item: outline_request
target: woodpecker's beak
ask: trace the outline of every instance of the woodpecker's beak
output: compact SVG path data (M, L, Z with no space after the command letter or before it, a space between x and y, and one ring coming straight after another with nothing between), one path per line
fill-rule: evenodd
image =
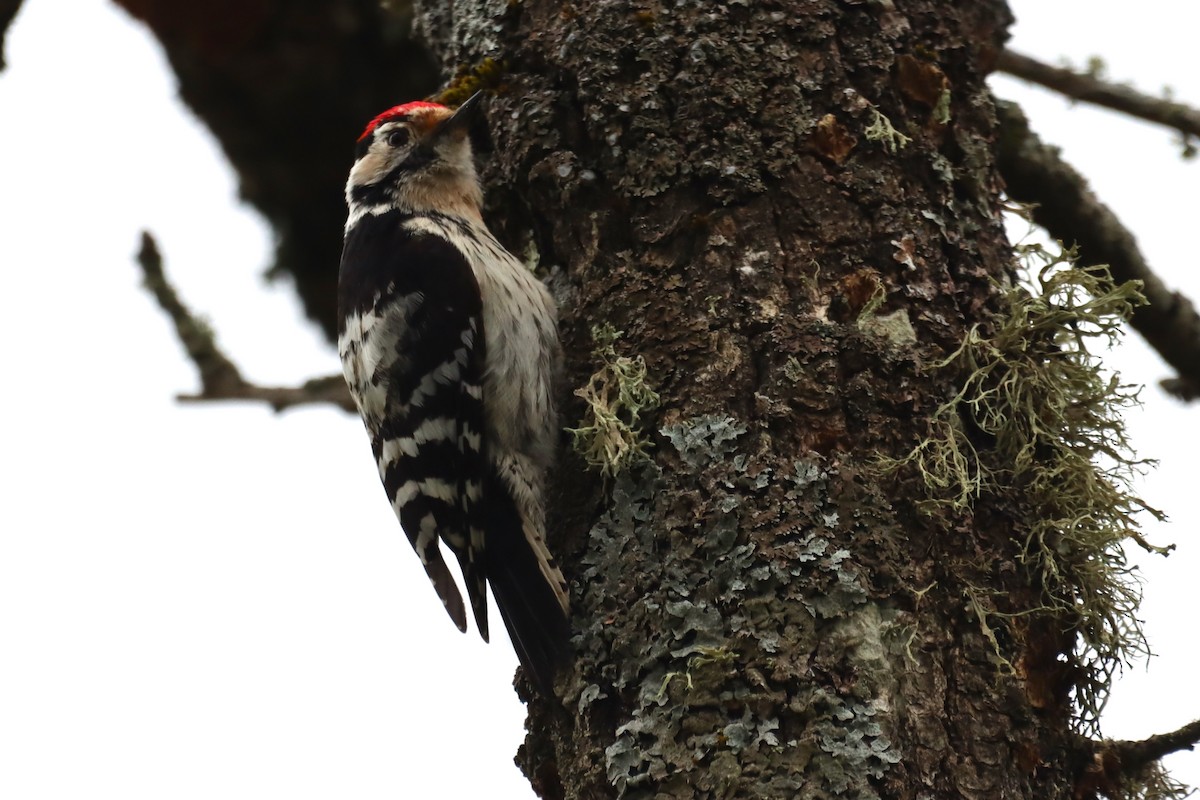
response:
M431 140L439 138L447 134L458 131L469 131L481 115L485 99L483 91L478 91L459 106L452 115L440 123L430 138Z
M413 148L402 165L409 170L421 169L441 158L439 154L443 142L468 136L477 122L482 120L481 112L484 104L484 92L477 92L461 105L449 116L432 126L421 138L417 146Z

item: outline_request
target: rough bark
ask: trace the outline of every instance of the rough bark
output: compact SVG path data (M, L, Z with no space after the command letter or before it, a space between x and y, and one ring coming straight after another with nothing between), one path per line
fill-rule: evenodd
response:
M423 49L410 43L407 3L395 2L385 8L376 0L217 0L200 4L170 0L115 0L120 6L147 24L161 43L179 81L180 95L216 137L240 177L241 195L268 219L278 238L273 274L292 277L307 315L320 325L332 342L336 326L336 268L341 252L341 228L336 221L345 217L343 189L353 154L353 143L366 121L382 109L436 89L438 74Z
M494 224L515 251L535 253L561 296L572 387L584 386L596 368L591 332L606 323L623 333L612 346L619 355L645 358L646 380L661 398L649 433L651 459L607 481L569 457L558 479L556 548L572 580L576 659L559 684L561 703L531 699L528 738L517 760L543 798L823 797L1050 798L1071 796L1078 764L1069 743L1072 633L1044 620L988 625L972 587L989 587L989 606L1002 613L1037 600L1037 578L1019 565L1020 508L998 501L948 521L916 512L925 488L910 476L891 479L874 466L877 455L901 456L928 432L930 414L952 393L948 374L929 368L996 313L1012 261L999 216L995 113L983 80L1005 36L1009 13L1002 2L675 2L418 1L418 25L449 72L493 59L505 68L489 112L494 151L485 171ZM586 414L576 399L565 408L570 425Z

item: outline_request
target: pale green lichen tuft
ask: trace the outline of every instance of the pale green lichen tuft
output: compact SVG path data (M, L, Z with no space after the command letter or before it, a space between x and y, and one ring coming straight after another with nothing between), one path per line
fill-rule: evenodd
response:
M536 273L541 260L541 254L539 250L534 236L531 235L527 242L522 255L522 261L526 268L532 273Z
M643 358L617 355L615 344L622 334L607 323L593 328L594 354L601 362L601 367L591 377L586 385L574 393L586 402L587 408L580 427L567 429L573 435L573 445L589 465L596 467L605 475L614 476L645 457L649 441L640 429L643 414L659 406L659 395L646 383L647 369Z
M1142 773L1127 780L1121 790L1114 796L1113 800L1185 800L1193 795L1193 791L1186 785L1171 777L1160 761L1154 761L1145 767Z
M879 143L887 153L894 155L909 144L913 140L897 130L888 118L877 109L873 107L869 110L873 116L871 125L863 132L867 140Z
M867 320L873 318L878 310L885 302L887 298L887 293L884 284L878 277L877 273L869 271L870 279L873 283L872 293L860 310L856 320L860 326Z
M696 682L695 675L708 667L728 668L738 655L727 647L721 646L697 646L689 657L684 670L666 672L656 699L660 700L665 698L670 685L677 680L681 680L686 690L690 691L695 688Z
M783 366L783 372L785 377L792 383L798 383L804 376L804 372L802 367L798 360L793 356L788 356Z
M949 88L944 88L940 94L936 104L932 112L932 117L935 122L943 125L948 124L951 119L951 93Z
M860 328L867 332L888 340L899 346L911 346L917 342L917 335L906 310L898 309L887 314L873 316L859 319L858 323Z
M1052 253L1039 246L1020 247L1035 293L1016 285L1006 290L1007 311L994 320L993 330L975 326L956 351L937 366L964 375L959 391L933 414L931 434L904 459L888 462L890 469L907 464L917 469L930 493L922 509L931 514L968 511L984 496L1013 498L1025 508L1029 523L1017 558L1034 573L1043 593L1038 606L1020 613L1054 615L1079 637L1073 654L1066 654L1083 672L1074 687L1079 727L1093 732L1116 669L1148 651L1136 613L1141 593L1120 544L1128 538L1150 551L1165 553L1167 549L1153 547L1139 534L1141 514L1163 518L1132 491L1129 481L1146 463L1132 453L1122 417L1123 410L1138 403L1138 390L1101 368L1096 350L1113 343L1133 308L1144 303L1138 282L1115 285L1106 267L1079 267L1073 250ZM992 628L992 612L973 594L969 603L1002 664L1008 665Z

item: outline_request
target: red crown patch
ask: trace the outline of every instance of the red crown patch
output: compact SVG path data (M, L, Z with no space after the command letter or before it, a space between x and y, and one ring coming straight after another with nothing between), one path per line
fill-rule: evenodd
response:
M391 119L404 116L417 109L446 109L444 105L425 101L414 101L392 107L383 112L370 121L358 139L359 142L366 138L381 124Z

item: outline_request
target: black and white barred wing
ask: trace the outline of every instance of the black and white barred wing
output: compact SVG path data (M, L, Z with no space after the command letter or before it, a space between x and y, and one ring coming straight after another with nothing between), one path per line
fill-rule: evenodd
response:
M348 382L367 427L382 481L400 523L453 621L462 630L467 629L463 601L438 548L443 540L460 563L473 612L483 638L488 639L483 534L470 523L477 519L484 472L482 378L484 347L480 294L469 265L458 251L443 240L406 231L390 214L364 220L348 233L343 257L339 301L343 310L339 346ZM363 261L371 255L386 259L382 264Z

